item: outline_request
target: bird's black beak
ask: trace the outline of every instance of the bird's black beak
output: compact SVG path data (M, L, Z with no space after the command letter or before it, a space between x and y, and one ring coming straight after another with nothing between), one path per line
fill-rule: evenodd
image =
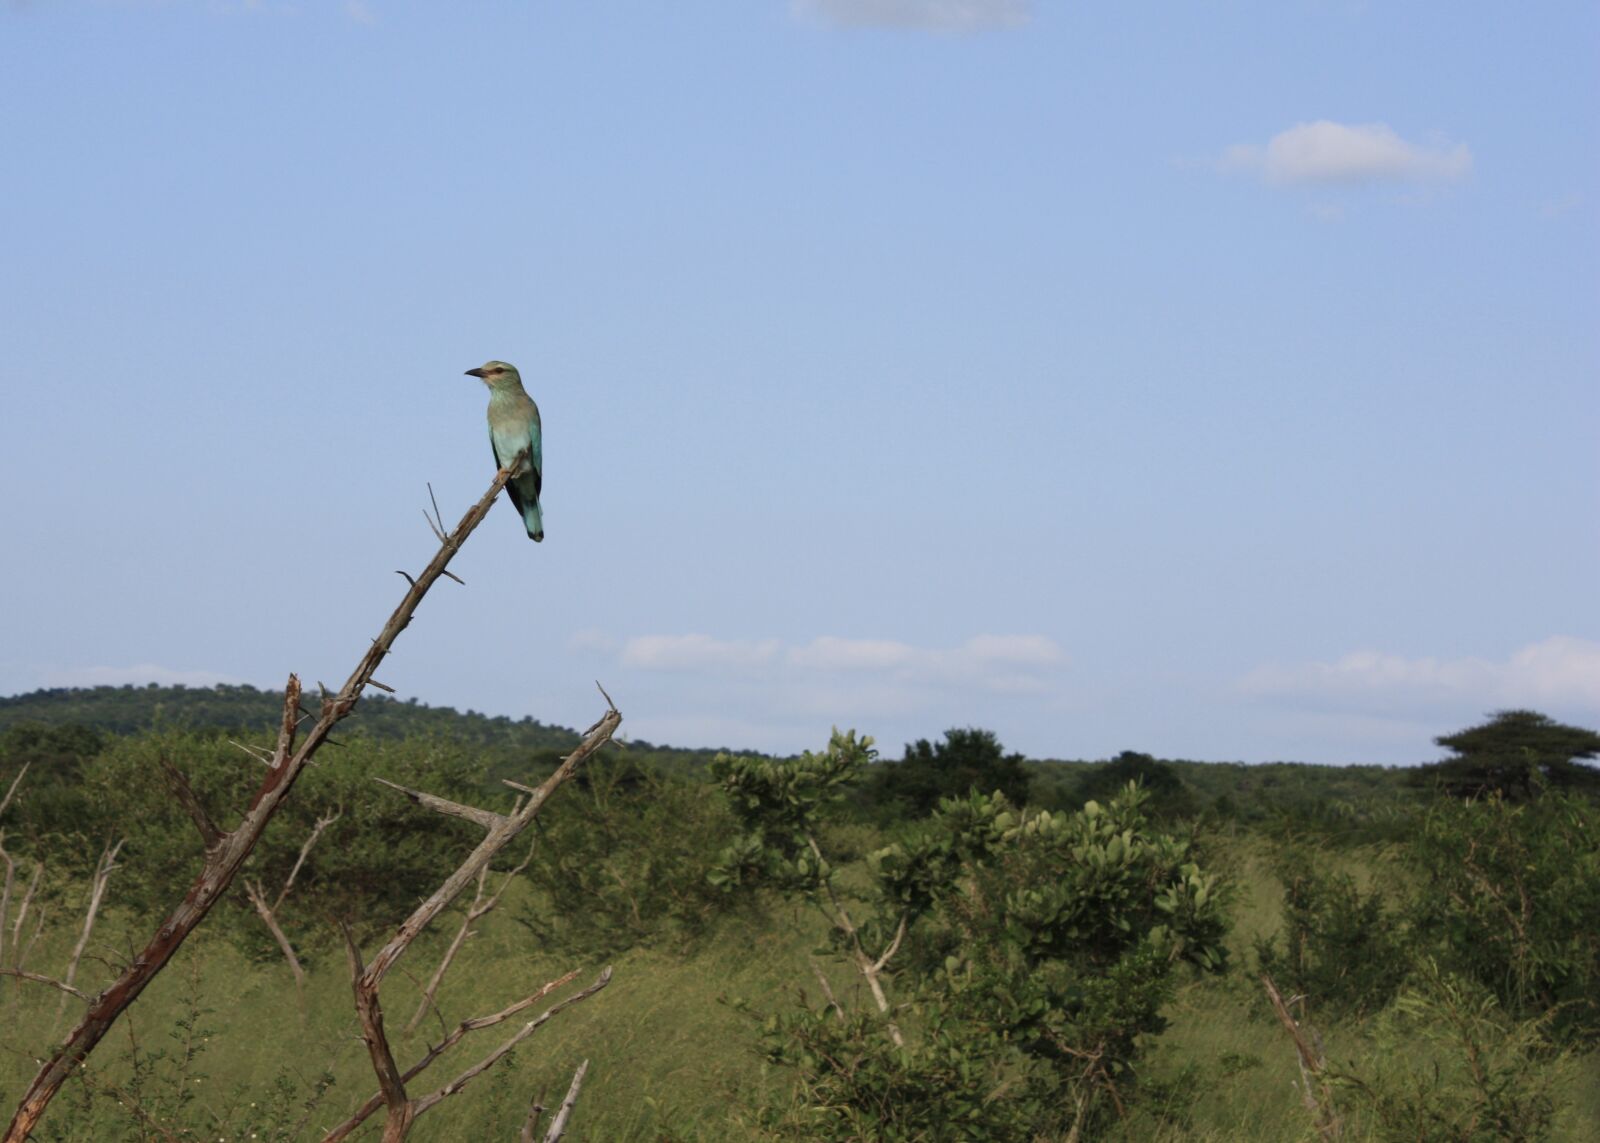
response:
M474 368L465 371L465 375L473 376L482 379L486 376L482 368Z

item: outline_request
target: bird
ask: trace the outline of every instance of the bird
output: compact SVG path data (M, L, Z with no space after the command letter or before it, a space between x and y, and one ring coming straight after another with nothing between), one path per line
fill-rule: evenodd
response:
M524 450L527 454L521 466L506 482L505 489L511 501L521 515L529 537L538 543L544 539L540 495L542 484L542 442L540 414L536 404L526 393L517 368L503 361L492 360L479 367L465 371L465 375L479 377L490 390L487 418L493 455L499 468L509 467Z

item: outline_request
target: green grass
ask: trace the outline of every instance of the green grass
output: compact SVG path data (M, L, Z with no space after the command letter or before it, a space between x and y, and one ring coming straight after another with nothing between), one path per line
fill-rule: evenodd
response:
M820 919L800 908L778 904L760 927L730 921L688 957L638 948L617 958L611 987L558 1016L496 1068L420 1120L415 1140L514 1140L531 1098L557 1103L580 1059L591 1065L569 1138L601 1141L750 1140L754 1109L789 1082L758 1059L751 1020L723 1000L742 999L763 1012L789 1005L796 991L815 987L809 957L824 938ZM193 1139L272 1139L265 1119L280 1073L294 1085L296 1105L326 1069L335 1081L301 1136L314 1139L377 1088L357 1031L343 955L329 947L313 960L304 1013L281 962L251 963L220 937L202 931L135 1005L52 1107L39 1138L71 1140L159 1139L182 1125ZM1119 1140L1295 1140L1313 1137L1291 1044L1261 1002L1247 951L1252 938L1276 930L1278 891L1263 842L1216 842L1235 883L1235 971L1224 979L1186 983L1172 1008L1170 1030L1151 1044L1140 1078L1148 1091L1114 1135ZM447 1022L492 1012L571 968L581 970L576 986L592 980L602 963L537 948L513 917L524 906L510 896L481 924L440 993ZM66 1024L53 1027L60 994L36 985L0 980L0 1094L8 1110ZM417 979L426 979L455 920L403 959L383 998L402 1067L441 1029L435 1020L409 1041L399 1035L417 1003ZM1557 1092L1565 1103L1554 1138L1575 1143L1600 1137L1600 1055L1555 1064ZM145 1068L141 1101L156 1122L142 1126L110 1093L90 1101L87 1091L130 1090L134 1053L181 1047L170 1035L191 1005L200 1008L201 1052L187 1072L171 1061ZM1319 1029L1332 1062L1383 1067L1388 1059L1363 1024L1331 1023ZM475 1034L412 1086L414 1094L441 1085L521 1025L515 1020ZM113 960L149 934L112 913L96 935L95 954ZM29 961L36 971L59 972L72 937L65 917ZM110 977L106 964L85 962L81 984L95 988ZM852 997L847 969L829 972L847 1004ZM1351 860L1375 876L1382 858L1359 855ZM1346 1139L1376 1138L1353 1118ZM69 1021L81 1006L68 1000ZM375 1116L365 1137L378 1136Z

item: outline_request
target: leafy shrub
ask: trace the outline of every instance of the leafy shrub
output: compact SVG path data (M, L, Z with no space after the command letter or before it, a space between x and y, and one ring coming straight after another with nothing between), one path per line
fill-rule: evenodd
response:
M1384 1143L1530 1143L1549 1138L1556 1110L1553 1062L1546 1037L1548 1016L1519 1022L1509 1019L1491 992L1470 980L1440 971L1434 961L1423 959L1414 982L1379 1021L1376 1037L1386 1063L1382 1067L1356 1066L1335 1075L1335 1083L1355 1097L1356 1104L1368 1112L1374 1137Z
M762 1047L769 1061L797 1069L793 1099L769 1110L762 1125L778 1134L808 1139L1026 1139L1078 1134L1121 1109L1136 1089L1133 1069L1143 1038L1161 1032L1179 963L1221 971L1225 925L1215 879L1199 870L1189 842L1151 832L1141 810L1146 795L1131 785L1106 806L1091 802L1075 814L1021 814L1002 795L974 793L942 801L934 815L868 859L872 888L851 894L817 837L821 821L870 756L870 741L836 733L827 751L786 764L744 759L723 760L717 770L746 830L724 853L715 877L726 888L768 886L810 899L830 922L834 950L863 977L878 1009L851 1013L830 996L827 1006L771 1016L763 1024ZM893 1004L883 973L892 973Z
M716 890L707 879L717 855L734 833L734 820L719 792L706 782L663 774L653 767L624 760L594 760L563 798L549 806L539 820L539 851L527 875L541 894L524 908L519 919L542 939L597 955L613 954L642 943L662 943L679 951L687 949L734 900Z
M1254 943L1260 968L1287 989L1308 997L1320 1009L1335 1014L1367 1014L1381 1009L1394 997L1408 972L1410 953L1403 920L1377 889L1363 895L1351 875L1331 869L1327 853L1291 848L1281 858L1279 874L1284 886L1282 933Z
M1529 1018L1552 1012L1552 1031L1563 1042L1592 1044L1600 1039L1600 868L1600 828L1594 803L1580 796L1554 793L1520 806L1495 797L1477 802L1444 801L1433 807L1407 856L1422 881L1414 921L1419 938L1433 948L1445 966L1485 986L1514 1018Z

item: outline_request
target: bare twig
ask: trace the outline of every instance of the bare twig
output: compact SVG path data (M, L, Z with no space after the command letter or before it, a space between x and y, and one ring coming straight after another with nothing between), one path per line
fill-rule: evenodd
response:
M585 1059L576 1070L566 1095L544 1138L544 1143L557 1143L564 1135L568 1121L576 1102L590 1062Z
M4 963L5 931L9 916L10 904L14 887L15 871L15 861L4 847L4 831L0 829L0 860L5 866L3 877L0 877L0 963Z
M158 757L158 763L172 793L193 822L201 835L205 850L209 853L221 844L223 833L214 823L183 774L163 754Z
M264 891L259 880L245 879L244 884L246 896L276 941L288 964L295 983L297 1000L303 1007L305 975L303 967L291 942L277 919L275 909L266 899Z
M825 876L821 880L831 908L830 920L850 940L850 956L866 983L880 1013L888 1017L891 1009L879 977L898 948L905 934L908 918L902 914L894 938L882 955L875 960L866 952L858 930L835 891L831 879ZM895 1020L890 1016L886 1024L891 1039L897 1047L904 1047L904 1037ZM814 837L807 833L805 838L820 868L826 870L828 865Z
M544 1105L544 1096L542 1092L531 1101L529 1109L519 1134L519 1143L535 1143L535 1134L540 1119L546 1109Z
M504 823L506 819L503 815L476 807L466 805L424 792L408 788L381 778L374 778L377 782L399 792L415 803L444 814L458 817L471 821L485 829L491 831Z
M480 872L474 893L474 898L456 934L424 990L422 999L416 1012L405 1029L405 1035L410 1036L425 1017L430 1008L435 1006L437 992L447 971L466 940L476 933L469 927L495 909L506 889L514 878L524 871L531 862L537 843L536 838L521 863L504 875L498 889L485 901L484 896L489 870L486 865Z
M352 712L369 681L427 593L492 506L510 476L510 469L498 470L485 494L467 511L452 533L441 537L438 551L404 596L337 694L324 697L317 720L307 731L303 742L295 748L301 689L299 679L292 674L286 687L282 721L272 764L251 799L239 824L208 852L201 871L186 894L125 972L91 1003L87 1013L31 1081L5 1133L3 1143L25 1143L55 1095L119 1017L169 961L179 947L229 889L237 873L298 778L336 724Z
M25 958L20 942L22 933L27 916L37 894L45 868L42 860L36 860L33 874L18 907L12 926L12 943L13 947L12 962L14 966L20 967Z
M74 983L79 963L90 938L111 873L118 867L115 860L126 839L120 839L113 845L109 844L103 849L92 878L90 897L81 934L73 949L64 980L69 987ZM66 1001L64 995L56 1017L58 1022Z
M31 761L23 763L17 774L12 781L4 797L0 799L0 815L4 812L11 802L26 773L31 765Z
M1294 1043L1300 1068L1302 1101L1312 1116L1319 1136L1327 1143L1333 1143L1342 1137L1342 1122L1335 1107L1332 1088L1325 1077L1327 1063L1319 1044L1307 1038L1306 1029L1294 1019L1270 976L1263 972L1261 979L1274 1012Z
M528 1008L553 991L574 979L578 973L574 970L494 1014L460 1022L439 1044L430 1047L400 1078L405 1082L410 1082L470 1032L495 1025ZM609 965L593 984L552 1006L526 1024L508 1041L500 1046L484 1066L471 1071L445 1087L455 1090L440 1089L429 1103L429 1107L456 1091L471 1078L489 1066L565 1008L577 1003L605 987L612 975ZM369 1098L346 1120L324 1137L321 1143L337 1143L346 1138L386 1102L381 1091Z
M78 998L86 1002L92 1000L87 994L67 983L56 979L14 968L0 968L0 976L9 976L50 986L64 993Z

